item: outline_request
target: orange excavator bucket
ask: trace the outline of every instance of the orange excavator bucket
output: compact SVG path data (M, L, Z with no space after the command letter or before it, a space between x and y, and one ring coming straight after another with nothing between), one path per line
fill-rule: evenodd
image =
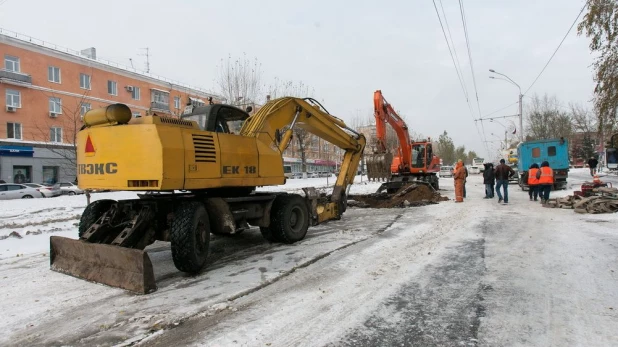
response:
M51 270L94 282L125 289L143 295L157 290L152 263L147 253L142 250L97 243L90 243L85 241L56 236L50 236L50 264Z

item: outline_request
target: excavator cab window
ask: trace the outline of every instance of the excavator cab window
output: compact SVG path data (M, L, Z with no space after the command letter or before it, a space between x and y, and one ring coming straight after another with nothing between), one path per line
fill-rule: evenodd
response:
M248 114L239 109L234 108L230 107L221 107L217 114L215 131L239 135L240 134L240 130L245 120L249 117Z
M188 120L197 122L201 130L216 132L221 133L236 134L238 135L244 122L249 116L247 113L239 109L225 105L213 104L194 108L193 112L189 115L183 115L182 118Z
M426 146L423 144L415 144L412 148L412 156L411 161L413 169L414 168L425 168L425 162Z

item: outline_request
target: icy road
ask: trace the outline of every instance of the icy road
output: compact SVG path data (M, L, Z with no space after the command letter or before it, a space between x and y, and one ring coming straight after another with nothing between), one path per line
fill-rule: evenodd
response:
M79 216L86 203L84 196L0 202L0 346L61 345L65 346L126 345L161 346L203 345L208 346L618 346L618 214L581 215L569 210L547 209L531 201L517 186L510 186L510 205L499 205L496 200L483 199L482 177L471 176L467 185L468 200L458 205L451 200L435 205L402 209L349 209L341 220L311 228L305 240L293 245L270 244L262 239L258 230L212 240L210 264L200 276L186 277L174 269L168 243L154 244L149 251L154 264L159 289L156 293L140 296L49 271L49 235L75 236ZM325 186L326 179L294 180L280 189L293 190L302 185ZM585 170L572 170L569 190L577 189L582 181L591 179ZM441 179L442 194L453 198L452 179ZM132 193L102 193L94 198L134 198ZM352 193L373 191L378 185L355 184ZM616 177L601 178L618 184ZM552 192L564 196L571 191Z

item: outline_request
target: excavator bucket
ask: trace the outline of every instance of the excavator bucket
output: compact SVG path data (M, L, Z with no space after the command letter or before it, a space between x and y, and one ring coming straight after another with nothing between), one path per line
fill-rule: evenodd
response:
M394 156L390 153L382 153L380 154L371 154L366 157L367 175L369 180L389 180L391 176L391 164Z
M140 294L146 294L156 291L156 286L153 267L148 254L142 250L122 247L105 244L89 243L85 241L56 236L50 236L50 264L51 270L59 272L90 281L121 288Z

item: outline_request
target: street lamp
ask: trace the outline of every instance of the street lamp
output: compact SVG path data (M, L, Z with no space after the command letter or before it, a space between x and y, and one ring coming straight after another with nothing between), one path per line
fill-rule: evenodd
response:
M520 139L523 143L524 135L523 123L522 104L523 94L522 94L520 86L510 78L507 76L492 69L489 69L489 72L497 74L502 76L506 78L506 80L516 86L519 90L519 94L518 98L519 102L519 113ZM502 79L500 78L495 78L494 76L490 76L490 78L495 79Z

